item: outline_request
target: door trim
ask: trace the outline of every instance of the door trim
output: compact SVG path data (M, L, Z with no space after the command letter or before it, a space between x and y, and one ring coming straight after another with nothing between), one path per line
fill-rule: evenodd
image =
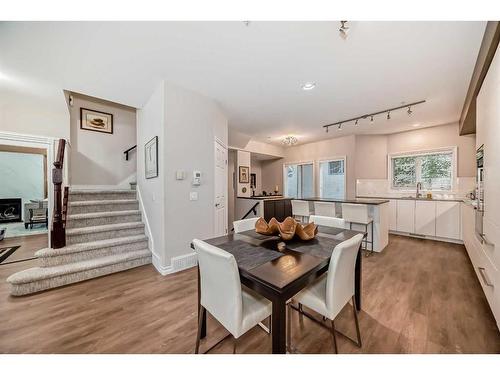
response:
M216 168L217 170L216 161L216 149L217 145L218 145L225 149L225 154L226 174L224 180L224 186L223 188L225 192L225 203L224 201L226 213L225 222L225 227L224 229L226 234L228 234L228 229L229 225L228 220L229 220L228 209L228 174L227 176L228 170L228 148L226 144L219 138L215 136L214 139L214 185L213 206L212 204L213 212L212 217L214 218L214 222L213 231L214 235L216 234L215 207L216 202L215 200L216 178Z

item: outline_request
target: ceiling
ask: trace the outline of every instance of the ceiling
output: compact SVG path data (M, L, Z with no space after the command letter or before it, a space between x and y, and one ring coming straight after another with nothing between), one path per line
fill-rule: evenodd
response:
M5 22L0 24L0 90L35 90L50 100L49 91L65 89L139 108L145 104L159 80L167 80L217 100L228 117L230 126L257 139L278 143L285 135L294 134L300 143L357 133L389 133L412 129L412 125L431 126L458 121L484 31L487 22L347 22L351 29L346 40L338 35L339 22L252 22L248 25L236 22ZM408 116L404 110L392 113L389 121L382 115L375 118L374 122L364 121L357 127L347 123L341 132L333 129L326 135L321 125L422 99L428 102L414 108L413 116ZM304 91L301 87L304 82L316 82L316 89Z

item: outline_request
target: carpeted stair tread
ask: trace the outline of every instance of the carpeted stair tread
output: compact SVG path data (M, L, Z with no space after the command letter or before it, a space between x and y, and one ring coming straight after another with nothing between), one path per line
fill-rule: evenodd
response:
M106 217L122 216L133 215L140 215L140 210L125 210L121 211L115 211L97 212L78 214L69 215L67 216L67 220L75 220L88 219Z
M34 255L39 258L44 257L52 257L81 252L122 245L134 243L136 242L147 241L148 239L146 235L138 235L134 236L115 238L84 243L80 243L69 245L59 249L46 248L39 250Z
M83 234L89 234L93 233L110 231L127 229L138 228L144 227L144 223L140 222L133 222L129 223L123 223L113 224L94 226L79 228L73 228L65 230L67 236Z
M141 250L92 259L58 266L48 267L38 267L32 268L18 272L8 277L7 282L14 284L22 284L29 283L64 275L91 270L137 259L151 257L151 252L147 249Z
M135 199L118 199L114 200L95 200L79 201L69 202L69 206L72 207L90 206L97 205L111 205L128 204L132 204L137 202L137 200Z
M122 193L127 195L128 194L134 194L137 192L129 189L74 189L70 188L69 190L69 194L71 195L80 194L118 194Z

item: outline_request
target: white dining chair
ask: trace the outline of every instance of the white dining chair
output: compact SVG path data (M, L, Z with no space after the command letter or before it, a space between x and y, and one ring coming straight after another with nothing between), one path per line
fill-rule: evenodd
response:
M331 202L323 202L315 201L314 204L314 215L320 216L335 217L336 217L336 207L335 203Z
M331 330L333 345L335 353L338 353L338 349L336 339L334 319L348 302L352 299L352 306L356 328L357 336L357 343L360 348L362 344L355 299L355 265L358 252L363 238L363 234L358 234L348 240L342 242L335 247L330 260L328 272L313 283L294 296L293 301L299 302L299 313L311 317L302 310L302 305L318 313L331 321ZM287 329L290 334L287 336L287 346L291 349L291 327L289 318ZM287 307L289 316L291 316L291 302Z
M330 217L315 215L311 215L309 219L309 222L313 222L318 225L337 228L346 229L348 228L348 224L344 219L340 218Z
M368 251L368 244L372 245L371 246L371 251L365 255L373 255L374 247L374 230L373 219L369 216L369 212L368 205L364 204L358 204L342 203L342 217L345 221L349 223L349 228L352 229L352 224L363 225L367 234L367 235L364 239L364 249ZM368 235L368 227L371 227L371 235Z
M310 206L308 201L298 200L293 199L295 200L291 200L292 208L292 215L295 219L295 217L300 217L301 221L305 221L308 222L309 217L311 214Z
M246 332L271 315L272 311L272 305L270 301L246 288L242 289L237 263L233 255L223 250L198 239L194 239L193 244L198 257L198 262L200 274L200 284L201 296L199 310L199 320L195 351L196 355L199 351L201 333L202 319L206 310L227 329L233 337L233 354L236 353L237 340Z
M255 224L259 218L260 217L255 217L257 218L252 218L234 221L233 224L234 232L236 233L240 233L246 231L255 229Z

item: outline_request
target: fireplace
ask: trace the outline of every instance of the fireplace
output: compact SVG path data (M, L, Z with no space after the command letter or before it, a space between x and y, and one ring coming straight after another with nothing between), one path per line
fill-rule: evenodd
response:
M18 222L22 221L21 218L21 198L13 198L11 199L0 199L0 222Z

